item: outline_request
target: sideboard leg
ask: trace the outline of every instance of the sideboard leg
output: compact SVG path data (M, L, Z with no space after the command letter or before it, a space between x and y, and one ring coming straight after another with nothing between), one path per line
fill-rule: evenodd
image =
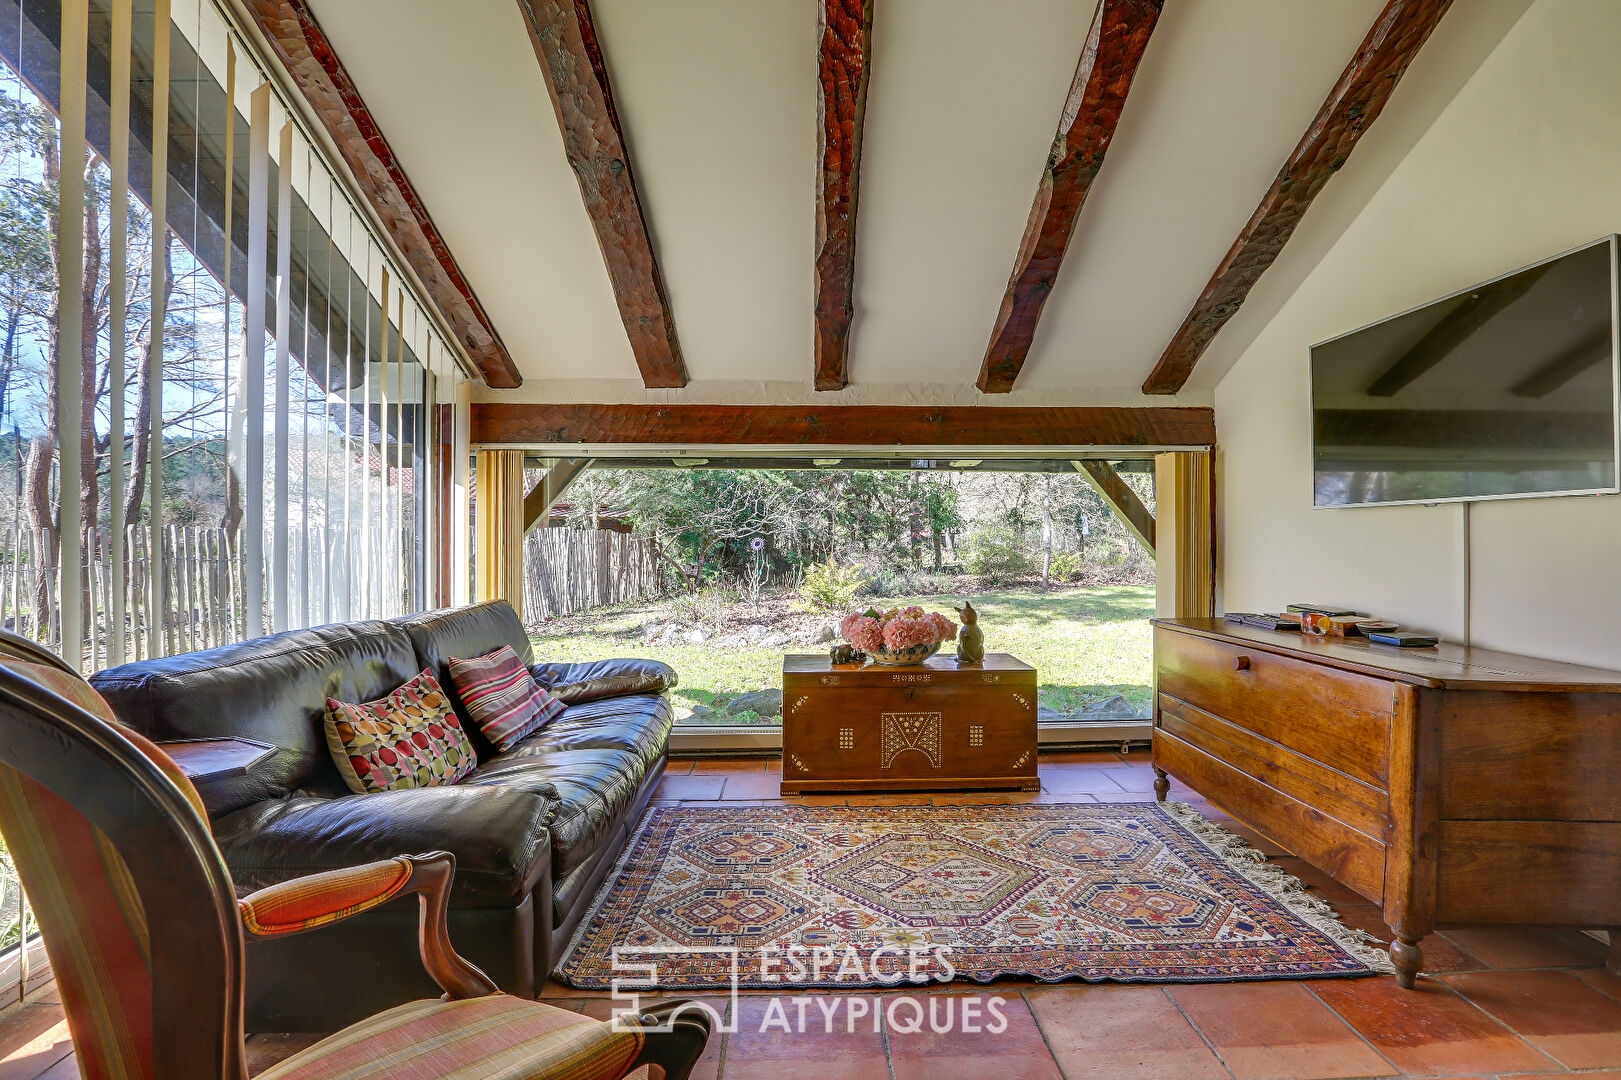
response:
M1397 970L1398 985L1405 989L1412 989L1422 965L1423 955L1417 941L1409 941L1399 937L1392 941L1389 952L1390 957Z
M1621 927L1613 927L1609 929L1610 939L1610 944L1605 966L1608 973L1621 978Z
M1169 778L1167 772L1154 765L1153 770L1156 777L1154 784L1156 799L1161 802L1166 801L1169 789Z

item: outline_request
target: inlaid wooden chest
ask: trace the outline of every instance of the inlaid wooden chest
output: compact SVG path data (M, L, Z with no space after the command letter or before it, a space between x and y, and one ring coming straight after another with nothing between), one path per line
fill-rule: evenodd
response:
M953 790L998 789L1038 790L1036 670L1008 654L991 653L980 664L960 666L953 656L936 655L920 666L894 667L872 664L832 665L825 655L787 655L783 660L783 794L833 790Z

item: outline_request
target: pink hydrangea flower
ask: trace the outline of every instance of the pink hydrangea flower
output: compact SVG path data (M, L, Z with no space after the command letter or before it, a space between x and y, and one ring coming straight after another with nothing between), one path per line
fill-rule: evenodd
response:
M914 605L905 608L901 610L900 614L901 618L917 619L925 617L925 613L921 607Z
M881 650L884 645L883 627L877 620L867 616L857 614L847 617L841 624L841 631L845 640L859 650L869 653Z
M940 642L955 640L957 633L957 625L954 621L940 613L935 612L927 614L927 619L934 624L938 632Z
M899 617L886 624L883 629L883 642L893 651L901 651L917 646L935 644L940 640L938 628L928 619Z

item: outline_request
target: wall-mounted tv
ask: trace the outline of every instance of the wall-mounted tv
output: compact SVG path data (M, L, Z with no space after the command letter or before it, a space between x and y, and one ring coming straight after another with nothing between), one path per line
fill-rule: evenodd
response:
M1310 352L1315 507L1340 507L1619 492L1621 432L1618 428L1618 253L1621 237L1612 236L1315 345Z

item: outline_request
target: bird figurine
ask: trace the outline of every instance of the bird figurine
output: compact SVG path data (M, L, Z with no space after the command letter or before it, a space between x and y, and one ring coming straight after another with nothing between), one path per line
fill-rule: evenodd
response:
M959 664L980 664L985 656L983 632L977 621L978 615L970 602L966 601L963 606L955 609L961 617L962 627L958 636L957 657Z

